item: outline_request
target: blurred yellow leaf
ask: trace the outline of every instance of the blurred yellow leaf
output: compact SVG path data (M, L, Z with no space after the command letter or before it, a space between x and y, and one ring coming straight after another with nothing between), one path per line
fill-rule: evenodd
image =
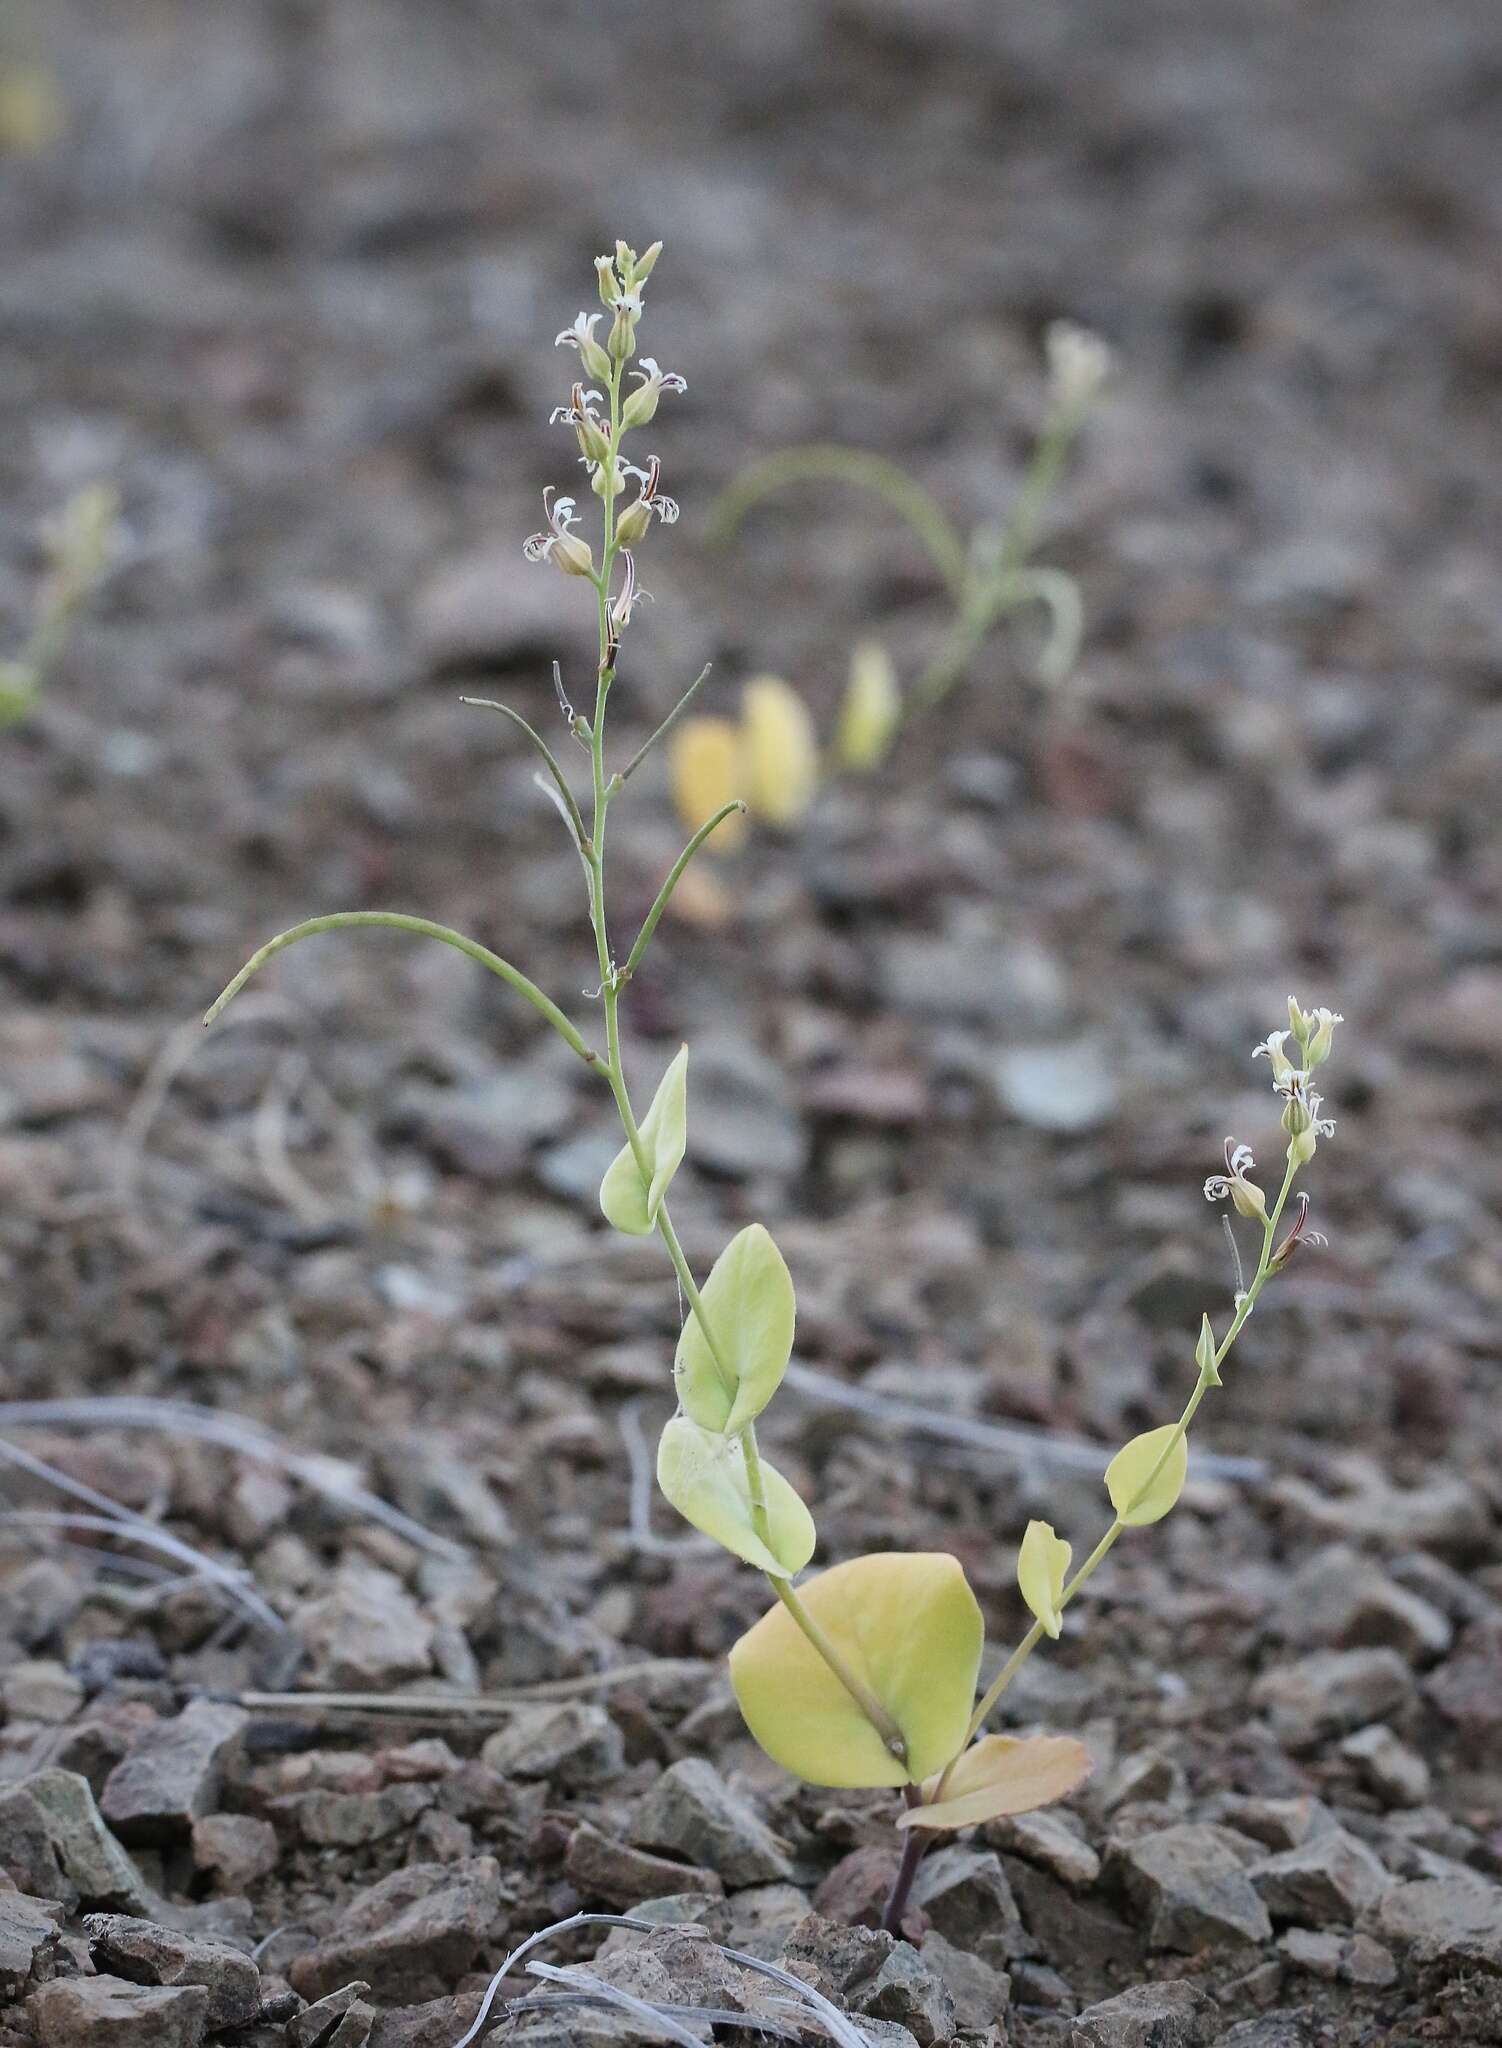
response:
M1164 1517L1175 1506L1187 1473L1187 1440L1174 1425L1165 1425L1134 1438L1114 1456L1104 1476L1112 1506L1125 1526L1147 1526ZM1165 1461L1153 1477L1160 1459Z
M783 1605L773 1609L735 1644L730 1655L731 1681L750 1732L771 1758L809 1783L839 1787L897 1786L921 1780L951 1762L963 1744L974 1702L983 1636L981 1613L958 1560L945 1552L867 1555L836 1566L800 1586L798 1598L852 1675L869 1690L900 1730L907 1749L906 1764L891 1752L862 1710Z
M817 742L807 708L791 685L768 674L747 682L742 695L743 732L747 770L746 796L754 813L775 826L784 827L796 822L807 810L817 790L819 773Z
M1019 1588L1028 1607L1050 1638L1057 1639L1062 1627L1061 1602L1064 1581L1072 1554L1071 1544L1057 1537L1050 1524L1035 1520L1029 1522L1019 1552L1017 1570Z
M61 139L66 127L66 109L54 74L41 64L13 59L0 62L0 150L26 155L39 154Z
M1068 1796L1089 1774L1093 1761L1084 1744L1073 1738L1051 1737L1024 1739L995 1735L980 1739L948 1770L942 1801L937 1796L943 1773L935 1775L923 1788L928 1803L905 1810L898 1818L897 1827L939 1830L961 1828L1003 1816L1032 1811Z
M682 822L692 833L723 807L743 794L747 773L740 730L729 720L705 717L684 719L668 737L670 781L673 799ZM722 852L742 840L747 828L744 814L731 814L713 834L713 845Z
M856 773L870 772L884 759L901 715L901 697L895 668L883 644L868 639L853 649L849 679L838 724L837 749L842 764Z

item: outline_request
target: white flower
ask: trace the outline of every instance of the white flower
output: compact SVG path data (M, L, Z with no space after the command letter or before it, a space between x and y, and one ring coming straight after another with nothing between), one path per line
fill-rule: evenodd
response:
M1089 405L1106 382L1113 364L1113 351L1101 337L1069 320L1058 320L1050 324L1045 334L1045 352L1049 370L1051 395L1057 407L1079 410Z
M1248 1177L1255 1164L1250 1148L1228 1136L1224 1145L1225 1174L1212 1176L1204 1182L1204 1194L1207 1201L1215 1202L1229 1198L1241 1216L1260 1221L1267 1219L1264 1194Z
M544 490L544 503L549 529L529 536L523 545L524 558L534 563L552 559L557 567L569 574L588 575L593 573L592 551L586 541L569 533L569 528L579 522L574 499L562 496L553 501L553 488Z

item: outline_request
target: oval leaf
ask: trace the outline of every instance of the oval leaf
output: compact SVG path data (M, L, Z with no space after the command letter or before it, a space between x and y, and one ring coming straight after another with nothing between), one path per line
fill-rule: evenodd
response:
M682 720L668 740L670 782L674 802L685 827L694 832L727 804L742 794L743 746L740 729L727 719L702 717ZM722 853L745 834L746 818L735 812L717 828L712 844Z
M638 1129L651 1171L649 1183L645 1182L629 1142L616 1156L602 1180L599 1197L602 1211L612 1225L626 1234L646 1235L655 1228L658 1211L686 1150L686 1080L688 1049L685 1045L669 1066Z
M1113 1507L1125 1526L1146 1526L1159 1520L1174 1507L1184 1484L1187 1468L1187 1437L1180 1435L1174 1445L1178 1425L1165 1425L1134 1438L1117 1453L1106 1470L1105 1481ZM1166 1460L1163 1454L1174 1444Z
M837 743L841 764L858 773L870 772L883 761L901 716L901 699L896 672L886 648L878 641L863 641L853 650L849 681L840 712Z
M948 1764L963 1744L974 1701L983 1636L981 1613L958 1560L946 1553L868 1555L834 1567L799 1588L799 1600L855 1678L868 1687L900 1729L907 1747L907 1763L897 1758L785 1608L778 1605L739 1640L730 1653L731 1681L750 1732L771 1758L809 1783L839 1787L895 1786L919 1781Z
M792 1577L806 1565L816 1545L816 1533L809 1511L791 1485L765 1460L759 1462L769 1526L767 1541L756 1532L744 1451L740 1439L703 1430L684 1416L677 1416L665 1426L658 1448L657 1477L662 1493L684 1519L749 1564L775 1577Z
M1003 1816L1025 1813L1064 1798L1081 1784L1092 1769L1092 1758L1084 1744L1072 1738L1050 1737L1023 1739L992 1734L975 1743L948 1771L942 1799L937 1798L942 1773L923 1787L928 1803L904 1811L898 1818L897 1827L942 1830L961 1828Z
M776 826L787 826L797 821L809 807L818 785L818 752L812 721L802 699L785 680L768 675L748 681L742 693L742 721L748 780L746 794L754 812Z
M755 1223L740 1231L716 1260L700 1296L720 1355L716 1360L697 1314L691 1312L681 1331L674 1369L680 1403L686 1414L705 1429L736 1433L756 1418L771 1399L786 1372L793 1342L796 1304L792 1281L781 1255L765 1227Z
M1052 1526L1034 1519L1029 1522L1019 1550L1017 1572L1019 1587L1028 1607L1050 1638L1057 1639L1062 1627L1062 1591L1072 1554L1072 1545L1056 1536Z

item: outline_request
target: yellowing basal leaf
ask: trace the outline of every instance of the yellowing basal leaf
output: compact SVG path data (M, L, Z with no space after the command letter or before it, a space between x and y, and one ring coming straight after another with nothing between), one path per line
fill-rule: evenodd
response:
M737 1432L753 1421L772 1398L788 1366L794 1334L795 1296L789 1271L768 1231L758 1223L741 1230L716 1260L701 1295L720 1358L716 1361L697 1314L689 1313L680 1337L674 1369L680 1403L687 1414L704 1429Z
M1187 1471L1187 1439L1181 1435L1154 1478L1154 1470L1176 1436L1177 1425L1165 1425L1132 1439L1112 1460L1104 1476L1109 1496L1119 1518L1128 1526L1146 1526L1159 1520L1173 1508L1180 1494Z
M760 1465L769 1529L765 1542L755 1529L744 1450L739 1439L701 1429L687 1417L677 1416L666 1425L658 1446L657 1479L663 1494L684 1519L754 1567L777 1577L792 1577L806 1565L816 1546L816 1532L808 1509L789 1483L764 1459Z
M745 793L754 813L780 827L796 822L809 807L818 785L818 751L812 723L805 705L791 686L777 677L763 676L746 683L742 697L742 727L746 752L747 784Z
M856 772L869 772L882 762L901 715L901 701L896 671L885 648L877 641L864 641L853 649L850 676L840 714L837 743L841 763Z
M900 1730L907 1752L905 1763L892 1753L850 1694L782 1605L772 1610L737 1642L730 1654L731 1680L751 1734L773 1760L809 1783L838 1787L894 1786L923 1780L958 1754L973 1709L983 1634L982 1616L957 1559L943 1552L863 1556L825 1571L799 1589L798 1599L853 1675L872 1693Z
M685 1045L670 1064L638 1129L650 1169L650 1183L645 1182L629 1143L622 1148L606 1172L600 1188L600 1205L608 1221L626 1234L646 1235L655 1227L658 1211L686 1150L686 1078L688 1049Z
M746 772L741 730L727 719L691 718L684 720L670 733L668 743L670 781L674 803L685 826L693 832L729 803L742 796ZM725 819L712 836L712 846L724 852L741 839L747 828L744 814L735 813Z
M1050 1524L1034 1520L1029 1522L1019 1552L1017 1570L1019 1588L1028 1607L1050 1638L1057 1639L1062 1627L1061 1596L1072 1553L1072 1545L1056 1536Z
M954 1764L944 1783L942 1800L938 1796L942 1773L935 1775L924 1787L927 1804L905 1810L897 1819L898 1828L945 1830L978 1824L994 1818L1028 1812L1068 1796L1089 1774L1093 1761L1084 1744L1072 1738L1054 1737L1023 1739L994 1735L980 1739Z

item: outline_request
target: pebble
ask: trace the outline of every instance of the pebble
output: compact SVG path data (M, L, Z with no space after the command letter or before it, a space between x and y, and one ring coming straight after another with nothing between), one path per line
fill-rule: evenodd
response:
M10 1872L18 1887L73 1904L146 1911L146 1889L134 1864L104 1824L87 1779L74 1772L50 1769L30 1775L0 1795L0 1867Z
M1390 1727L1375 1722L1353 1732L1341 1744L1341 1755L1356 1764L1365 1783L1388 1807L1411 1808L1421 1806L1429 1796L1432 1775L1424 1758L1397 1737Z
M382 1690L432 1671L433 1628L394 1573L361 1559L345 1559L336 1570L325 1593L295 1610L292 1627L311 1654L310 1684L333 1689Z
M1429 1662L1447 1653L1454 1633L1447 1616L1428 1600L1394 1581L1347 1544L1331 1544L1320 1549L1289 1579L1273 1619L1273 1629L1286 1641L1303 1648L1391 1647L1412 1663Z
M1217 1802L1211 1816L1274 1851L1296 1847L1313 1835L1336 1826L1334 1817L1322 1801L1309 1796L1287 1798L1231 1797Z
M932 1927L922 1937L919 1951L931 1970L943 1981L953 2003L957 2027L979 2031L997 2022L1011 2002L1012 1984L1009 1974L992 1966L980 1957L955 1946Z
M638 1804L631 1839L643 1848L672 1851L719 1873L729 1889L792 1878L792 1866L785 1848L745 1798L730 1789L708 1760L690 1757L670 1766Z
M992 1821L980 1833L987 1846L1013 1853L1042 1868L1075 1891L1089 1888L1100 1875L1101 1858L1062 1811L1042 1809L1033 1812Z
M811 1979L823 1993L863 2017L884 2019L905 2027L922 2048L948 2040L956 2025L955 2004L941 1976L914 1946L881 1930L849 1926L810 1913L790 1933L780 1954L783 1965Z
M55 1902L0 1888L0 2000L18 1997L31 1981L50 1976L59 1935L58 1908Z
M1291 1664L1276 1666L1259 1676L1252 1690L1252 1704L1268 1712L1273 1731L1285 1748L1296 1755L1316 1748L1323 1740L1400 1711L1411 1703L1415 1688L1406 1662L1391 1648L1318 1651Z
M383 2013L377 2016L368 2039L368 2048L452 2048L471 2029L479 2009L480 1992L469 1992Z
M718 1872L656 1856L613 1839L587 1821L573 1831L565 1857L565 1876L584 1899L629 1909L641 1903L690 1891L715 1896L723 1895L724 1885Z
M1463 1632L1454 1654L1429 1677L1425 1689L1430 1700L1446 1718L1483 1751L1494 1750L1497 1735L1502 1729L1502 1620L1494 1616L1473 1623Z
M1081 2012L1069 2036L1070 2048L1209 2048L1223 2037L1221 2018L1213 2001L1194 1985L1180 1981L1140 1985Z
M589 1702L569 1701L526 1706L513 1713L505 1725L487 1739L481 1751L481 1761L501 1775L554 1780L565 1789L578 1790L610 1781L624 1768L624 1744L620 1730L603 1707Z
M1386 1868L1367 1845L1341 1828L1333 1828L1254 1866L1248 1875L1272 1919L1314 1928L1353 1923L1393 1884Z
M168 1987L199 1985L207 1991L209 2030L248 2024L260 2006L260 1973L254 1960L226 1942L177 1932L134 1917L110 1914L88 1915L84 1924L96 1970L137 1983Z
M735 1894L726 1913L726 1940L730 1946L769 1961L776 1960L789 1933L809 1915L809 1899L796 1885L777 1883L743 1889Z
M363 2000L371 1987L361 1980L354 1980L306 2007L289 2022L286 2036L287 2048L327 2048L348 2014L368 2011Z
M11 1666L0 1683L0 1704L10 1720L60 1725L70 1720L84 1702L84 1687L61 1663L50 1659L22 1660Z
M1271 1922L1228 1832L1210 1824L1182 1823L1113 1846L1107 1857L1107 1871L1144 1920L1146 1937L1151 1948L1194 1952L1208 1943L1232 1941L1262 1942L1271 1939Z
M1094 1038L1007 1048L999 1053L996 1069L996 1092L1002 1109L1035 1128L1066 1135L1086 1131L1107 1122L1116 1108L1118 1093L1116 1080L1101 1043Z
M488 1955L501 1928L499 1867L492 1857L478 1857L458 1864L411 1864L352 1897L332 1929L310 1950L296 1957L287 1971L294 1988L307 1998L317 1998L359 1976L380 1996L435 1997L453 1989L454 1982Z
M201 1699L191 1701L174 1719L152 1725L108 1776L99 1807L113 1831L126 1843L161 1843L188 1837L195 1821L215 1808L226 1760L240 1742L250 1717L241 1709L227 1703Z
M1382 1989L1397 1981L1397 1966L1391 1951L1365 1934L1310 1930L1297 1927L1288 1929L1279 1939L1278 1948L1289 1963L1317 1977L1360 1987Z
M276 1831L269 1822L249 1815L220 1813L208 1815L194 1822L191 1835L192 1856L196 1869L215 1878L220 1891L239 1895L275 1868L278 1854Z
M200 1985L165 1988L130 1983L106 1975L54 1980L35 1993L26 2008L35 2025L40 2048L199 2048L207 2022L209 1992Z
M1469 1874L1420 1880L1395 1886L1384 1895L1372 1919L1372 1932L1422 1965L1437 1964L1456 1969L1477 1968L1502 1975L1502 1888Z
M956 1947L979 1955L996 1967L1030 1951L1018 1909L999 1856L995 1852L961 1844L951 1844L928 1854L919 1866L911 1900L926 1915L931 1926Z
M436 1794L430 1785L406 1783L367 1793L344 1793L319 1788L300 1797L295 1804L299 1832L305 1841L319 1847L355 1847L388 1839L413 1825L433 1804Z

